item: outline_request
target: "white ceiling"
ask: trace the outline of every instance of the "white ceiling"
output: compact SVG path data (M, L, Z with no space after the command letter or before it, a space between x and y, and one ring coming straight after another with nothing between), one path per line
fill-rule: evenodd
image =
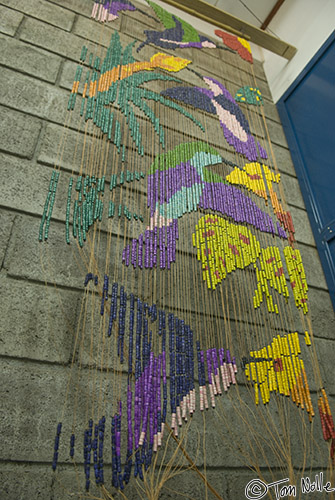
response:
M260 27L269 14L276 3L276 0L204 0L206 2L213 5L218 8L227 12L257 27Z

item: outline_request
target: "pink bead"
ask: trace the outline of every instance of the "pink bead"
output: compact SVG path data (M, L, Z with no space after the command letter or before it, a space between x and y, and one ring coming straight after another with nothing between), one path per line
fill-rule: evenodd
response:
M91 16L93 18L95 18L97 13L98 8L98 4L96 2L93 6Z
M100 5L98 17L98 21L101 21L102 19L103 11L102 13L103 9L103 5L101 3Z
M230 371L232 383L235 385L236 383L236 381L234 369L232 364L230 362L229 365Z
M211 404L214 409L215 407L215 399L214 392L212 384L209 385L210 394Z
M199 387L200 395L200 411L203 411L204 409L204 401L203 390L202 386Z
M180 410L180 406L177 406L177 417L178 425L181 426L182 424L181 414Z
M227 391L227 387L225 375L224 370L224 366L222 365L220 365L220 370L222 379L223 387L225 392Z
M143 443L145 438L145 433L146 432L142 431L140 436L139 443L140 446L144 444Z
M214 395L217 395L217 390L215 382L214 375L215 374L211 373L211 379L210 390L212 386L212 390L214 393Z
M209 406L208 405L207 393L207 389L206 386L203 386L204 395L204 399L205 407L207 410Z
M221 396L222 392L220 382L219 374L217 373L215 376L215 380L217 388L217 391Z
M186 413L187 407L186 402L186 398L184 395L182 402L181 401L182 414L182 418L187 420L186 417Z

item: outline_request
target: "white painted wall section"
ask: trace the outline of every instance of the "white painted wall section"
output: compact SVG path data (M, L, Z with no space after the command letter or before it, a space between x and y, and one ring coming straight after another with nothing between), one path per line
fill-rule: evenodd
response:
M274 102L277 102L283 94L308 63L321 46L335 29L335 0L286 0L268 27L282 39L295 46L298 50L295 56L289 61L264 49L260 49L264 55L264 68L272 94Z

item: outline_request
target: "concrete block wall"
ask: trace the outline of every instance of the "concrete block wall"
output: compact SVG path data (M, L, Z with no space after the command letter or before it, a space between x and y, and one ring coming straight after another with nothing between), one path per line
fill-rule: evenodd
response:
M0 128L1 132L0 153L0 290L2 317L0 324L0 438L0 498L8 500L65 500L76 497L71 490L76 477L70 464L64 463L61 483L51 470L54 429L51 425L55 408L63 403L57 399L65 383L74 344L74 334L80 310L82 277L64 245L61 224L65 216L56 202L53 216L53 243L48 250L62 262L59 268L43 273L40 264L40 249L37 236L50 174L57 157L57 148L66 114L66 105L80 51L85 39L95 42L100 34L100 25L89 19L92 4L91 0L26 0L22 2L0 0ZM335 319L326 284L292 162L280 121L268 87L262 65L255 60L255 74L265 102L264 109L278 167L282 175L282 183L297 232L296 236L302 255L309 285L310 306L322 374L335 409L335 383L331 373L335 355ZM202 455L198 458L197 465L224 499L235 500L242 498L245 484L253 476L241 462L232 458L223 459L221 447L215 440L216 417L208 416L206 437L214 444L207 449L206 465ZM222 77L222 64L225 68L225 83L231 92L241 84L243 76L222 51L186 49L182 56L192 59L194 68L205 75ZM100 41L103 47L107 47L112 31L118 29L122 43L145 39L142 31L155 24L148 17L139 13L125 13L105 30ZM170 481L169 486L160 499L179 498L178 493L184 493L195 499L207 498L202 483L191 471ZM73 146L79 133L70 129L67 145L59 165L65 177L72 171ZM141 58L153 55L156 51L153 46L146 46L141 53ZM191 73L184 70L177 76L189 83L193 83ZM231 152L223 144L220 150L227 159L232 159ZM129 498L141 498L133 488L126 492ZM190 125L190 136L196 136L196 129ZM175 137L183 132L176 123ZM210 132L213 120L206 124ZM58 289L52 285L55 275ZM65 197L64 189L58 196Z

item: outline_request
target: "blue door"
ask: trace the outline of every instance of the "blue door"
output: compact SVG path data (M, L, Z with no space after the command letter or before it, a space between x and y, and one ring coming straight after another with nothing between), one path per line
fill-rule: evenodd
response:
M333 304L335 310L335 31L325 43L280 100L277 105L293 160L308 213Z

